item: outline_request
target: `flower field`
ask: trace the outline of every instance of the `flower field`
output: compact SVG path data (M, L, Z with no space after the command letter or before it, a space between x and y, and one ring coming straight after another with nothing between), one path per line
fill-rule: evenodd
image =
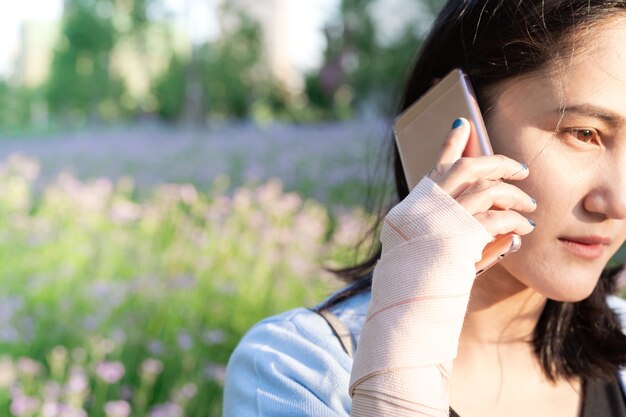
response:
M350 249L367 225L368 216L359 207L365 185L363 161L373 155L362 135L372 135L370 127L337 125L314 128L272 127L255 135L251 128L199 138L184 132L177 137L154 131L100 134L96 139L81 137L11 140L0 141L0 260L0 411L0 415L53 417L57 416L150 417L219 416L225 363L243 332L261 318L295 306L315 304L339 284L320 265L343 265L355 255Z

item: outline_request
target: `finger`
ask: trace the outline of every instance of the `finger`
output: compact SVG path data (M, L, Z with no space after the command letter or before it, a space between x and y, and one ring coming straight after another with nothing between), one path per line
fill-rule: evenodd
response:
M510 233L515 233L521 235L525 235L533 231L535 227L533 222L515 211L509 210L504 211L494 210L488 210L488 211L475 214L474 216L492 236Z
M435 166L429 175L431 179L435 180L443 176L448 170L462 155L464 150L467 145L470 133L470 124L465 118L458 118L453 122L452 127L437 157Z
M527 166L509 157L502 155L485 155L458 159L451 168L449 174L450 176L459 175L470 175L470 179L475 180L482 178L492 180L521 180L526 178L529 174L529 170Z
M527 166L503 155L489 155L475 157L458 159L450 168L445 175L439 178L437 182L439 186L455 198L468 188L472 184L477 181L482 179L495 181L510 180L521 180L526 178L529 174L529 170Z
M536 201L523 191L514 185L498 181L479 180L467 188L456 200L471 214L474 214L487 211L491 209L507 210L511 210L526 212L533 212L536 208Z

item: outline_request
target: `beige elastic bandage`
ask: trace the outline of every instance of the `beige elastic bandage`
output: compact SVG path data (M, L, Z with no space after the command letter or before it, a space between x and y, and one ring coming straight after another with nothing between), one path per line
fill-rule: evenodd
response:
M367 318L360 337L351 376L352 416L448 416L448 384L471 289L475 276L475 263L480 260L483 247L493 239L476 219L428 178L424 178L407 197L387 215L381 236L383 250L381 258L375 269L372 287L372 296Z

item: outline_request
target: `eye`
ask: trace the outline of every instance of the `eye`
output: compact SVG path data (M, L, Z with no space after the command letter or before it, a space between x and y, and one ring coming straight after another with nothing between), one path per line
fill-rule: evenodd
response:
M596 140L597 132L591 129L582 129L580 130L576 130L575 133L577 139L585 143L588 143Z
M577 128L575 129L569 129L564 131L564 133L570 136L583 143L588 144L600 143L598 132L594 129L586 128L579 129Z

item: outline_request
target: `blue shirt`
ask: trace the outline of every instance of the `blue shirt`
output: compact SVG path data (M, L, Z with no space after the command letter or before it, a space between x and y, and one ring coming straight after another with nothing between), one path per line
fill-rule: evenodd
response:
M265 319L253 327L244 337L233 353L228 363L224 396L223 417L339 417L350 416L351 400L348 391L352 361L324 319L316 313L304 308L299 308ZM357 342L365 320L371 293L366 292L350 298L332 307L330 311L337 316L350 331ZM626 325L626 301L616 297L609 297L609 303L620 315ZM626 373L622 371L620 377L623 390L626 395Z

